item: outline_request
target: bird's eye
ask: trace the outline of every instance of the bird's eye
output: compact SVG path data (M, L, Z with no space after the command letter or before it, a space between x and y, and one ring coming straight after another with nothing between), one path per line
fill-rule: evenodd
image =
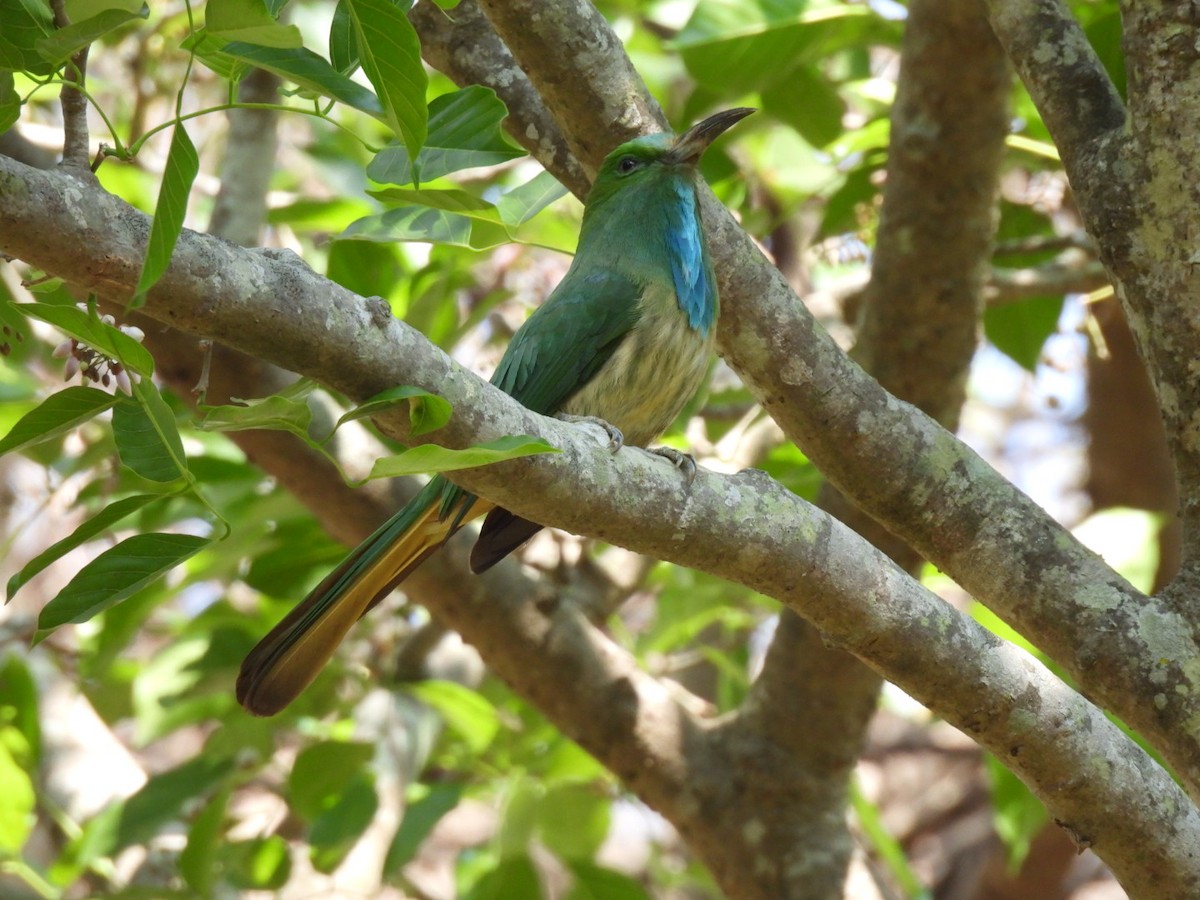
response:
M625 156L618 162L617 169L620 174L629 174L640 166L640 160L632 156Z

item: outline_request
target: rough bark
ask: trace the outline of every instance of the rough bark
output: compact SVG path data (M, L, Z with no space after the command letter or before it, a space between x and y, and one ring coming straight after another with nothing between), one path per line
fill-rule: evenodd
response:
M593 431L538 417L457 365L385 310L315 275L289 254L254 252L184 231L171 266L147 301L146 314L194 333L214 337L271 362L288 364L352 396L365 397L400 382L435 390L450 401L456 414L436 437L450 447L517 433L543 435L562 452L461 473L462 484L527 516L737 581L784 602L817 624L824 633L994 751L1025 779L1078 840L1094 847L1131 892L1170 896L1200 890L1200 816L1166 774L1097 710L1028 656L994 637L923 589L864 540L754 471L725 477L703 472L686 492L677 471L660 458L633 450L611 456ZM517 689L538 700L557 723L672 819L704 830L690 837L698 849L754 862L746 834L718 815L695 816L728 786L701 773L727 770L727 760L712 758L713 745L693 741L714 726L685 711L568 604L540 603L512 592L510 602L494 610L468 593L449 595L439 609ZM136 281L147 230L147 219L118 200L60 174L39 172L0 158L0 199L8 214L0 226L0 249L117 301L129 299ZM604 717L590 716L546 685L547 667L572 673L575 689L598 698ZM629 775L653 742L664 749L662 769ZM381 420L401 440L409 439L407 415ZM718 862L714 872L735 896L770 896L746 894ZM671 752L698 746L694 769Z

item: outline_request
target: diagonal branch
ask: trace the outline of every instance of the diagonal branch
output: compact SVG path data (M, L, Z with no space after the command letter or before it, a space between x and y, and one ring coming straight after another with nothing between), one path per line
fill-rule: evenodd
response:
M439 442L455 447L514 433L541 435L562 452L461 473L456 480L518 513L740 582L787 604L815 623L831 641L851 651L1006 760L1069 829L1104 858L1132 894L1185 897L1200 888L1200 859L1190 852L1200 839L1200 816L1171 779L1094 707L1033 660L932 595L854 533L753 470L726 477L704 472L687 491L675 469L656 456L634 451L610 455L592 432L538 416L462 368L385 310L318 276L289 254L253 252L185 230L172 263L144 309L154 319L214 338L275 363L288 364L353 396L366 397L399 382L435 390L451 402L456 414L438 434ZM132 296L148 226L146 217L104 192L0 158L0 250L119 302ZM558 664L579 666L580 683L599 690L629 729L624 761L609 746L620 734L580 714L572 704L551 698L551 712L566 732L639 786L628 764L651 729L666 729L658 738L686 748L697 726L676 707L664 707L660 686L610 656L606 643L569 607L513 597L509 612ZM725 780L688 786L662 799L669 811L680 806L719 800ZM455 595L441 607L470 639L472 618L491 614L471 597ZM410 438L406 415L381 421L400 439ZM952 443L932 448L931 463L948 458ZM579 641L593 646L584 657L575 656ZM488 657L499 649L485 642L479 649ZM520 663L536 675L538 660Z
M717 347L784 430L841 491L1050 655L1091 695L1145 735L1165 756L1194 796L1200 796L1200 744L1191 735L1191 723L1200 719L1200 646L1180 603L1168 597L1147 600L1033 502L933 420L887 393L837 347L711 192L704 192L703 210L723 300ZM1118 229L1123 220L1122 183L1109 186L1104 176L1120 146L1120 109L1086 61L1094 58L1089 49L1077 66L1088 119L1107 128L1100 136L1090 135L1075 155L1095 175L1094 192L1115 191L1109 221ZM554 48L586 27L608 29L588 5L564 7L539 21L542 45ZM1052 0L991 0L993 23L1003 43L1005 37L995 19L997 8L1012 9L1014 22L1023 12L1046 10L1040 24L1078 30L1075 22L1058 14ZM594 108L573 103L570 118L559 121L565 133L594 135L613 125ZM553 81L553 69L543 78L538 71L553 54L542 52L519 58L534 85ZM1066 122L1070 111L1056 95L1054 102L1068 143L1075 133ZM619 83L628 67L627 59L613 59L610 77ZM576 139L577 146L598 146L600 141ZM1077 47L1069 35L1058 46ZM1052 71L1063 65L1056 58L1048 64ZM1104 263L1114 272L1111 250ZM1175 361L1185 367L1190 355Z

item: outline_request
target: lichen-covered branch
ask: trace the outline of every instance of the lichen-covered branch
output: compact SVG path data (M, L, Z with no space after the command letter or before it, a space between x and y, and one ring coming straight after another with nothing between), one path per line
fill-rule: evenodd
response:
M318 276L289 254L250 251L184 231L170 267L144 307L148 316L211 337L275 363L286 363L352 396L365 397L399 382L435 390L450 401L456 413L437 438L452 447L517 432L545 436L562 452L461 473L462 484L527 516L726 577L778 598L817 624L828 638L861 658L1004 758L1042 797L1055 816L1106 860L1132 894L1183 897L1200 889L1200 862L1190 850L1200 839L1200 817L1171 779L1094 707L1022 652L998 639L924 589L854 533L755 471L720 477L703 471L690 489L668 462L634 449L611 456L593 431L537 416L456 364L381 308ZM132 295L148 228L146 217L96 188L83 190L74 180L0 159L0 250L119 302ZM622 730L572 714L571 705L551 696L548 710L568 733L626 777L643 740L684 747L707 728L664 702L660 686L609 653L608 646L570 607L513 599L514 624L539 640L540 652L519 671L501 672L535 693L539 655L578 667L579 680L610 701ZM474 642L471 622L485 611L470 594L445 600L446 621ZM668 812L685 802L695 811L696 784L654 799ZM700 783L705 804L729 788L727 771L717 784ZM407 415L381 422L400 438L409 437ZM478 636L482 653L490 655L496 632ZM929 463L946 458L948 447L933 446ZM661 784L674 783L670 765ZM1026 552L1010 540L1009 554ZM627 734L618 752L609 745Z

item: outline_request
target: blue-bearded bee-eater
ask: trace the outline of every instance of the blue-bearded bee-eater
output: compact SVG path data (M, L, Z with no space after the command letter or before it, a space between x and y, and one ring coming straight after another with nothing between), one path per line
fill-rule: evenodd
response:
M563 280L515 334L490 381L536 413L606 422L615 448L624 442L643 447L661 435L700 386L709 365L718 310L716 281L702 232L697 163L711 141L754 110L739 108L716 113L677 137L657 133L625 142L606 157L587 198L576 255ZM529 539L542 527L468 493L439 476L361 544L248 654L237 681L237 699L251 714L274 715L311 683L354 623L469 520L487 515L471 555L472 570L483 572ZM674 452L676 464L691 461Z

